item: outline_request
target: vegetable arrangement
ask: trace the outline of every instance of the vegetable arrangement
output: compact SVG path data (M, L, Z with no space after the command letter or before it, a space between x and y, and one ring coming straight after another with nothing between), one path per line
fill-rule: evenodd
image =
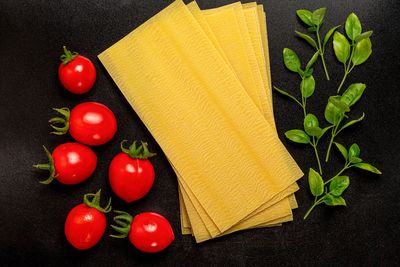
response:
M346 18L345 29L346 36L337 31L340 25L332 27L326 34L322 43L319 30L325 18L326 8L320 8L312 12L304 9L295 12L302 22L309 26L308 30L317 35L317 42L311 36L296 31L296 34L317 50L308 62L303 71L300 59L294 51L288 48L283 49L283 56L284 64L288 70L299 74L301 78L300 86L301 100L299 100L291 94L274 86L275 90L281 94L290 98L302 108L304 117L303 124L303 129L296 129L290 130L285 133L286 138L296 143L309 145L313 148L319 171L309 168L308 179L311 193L314 197L313 204L304 216L305 220L317 205L324 204L330 206L346 206L346 202L342 195L350 183L350 178L342 174L347 170L354 167L377 174L382 174L376 167L363 161L360 157L360 147L354 143L347 149L342 144L335 142L335 138L345 129L363 120L365 116L364 113L356 119L349 119L350 108L358 102L366 89L366 85L362 83L352 83L340 96L339 94L349 74L355 67L366 62L372 52L371 36L373 31L362 32L362 26L356 14L352 13ZM344 76L337 89L337 95L329 96L324 113L325 120L329 124L325 127L321 127L317 115L307 112L307 100L314 94L316 83L313 75L313 66L320 56L327 81L329 77L324 58L325 47L333 34L333 47L336 59L344 65ZM323 171L318 150L319 141L327 132L330 133L330 140L325 156L325 162L328 162L333 143L343 156L345 160L344 167L335 175L325 181L322 177Z
M82 183L94 173L97 166L97 156L88 146L98 146L109 142L117 132L117 122L114 113L105 105L95 102L84 102L74 107L71 111L67 108L53 108L62 116L49 119L50 125L53 129L52 134L63 135L68 132L77 142L64 143L56 147L52 153L44 146L49 163L32 165L37 169L50 171L49 177L39 183L48 184L55 179L63 184L70 185ZM143 142L138 146L136 141L128 148L124 147L125 139L121 144L122 153L117 154L109 165L109 177L112 191L119 197L129 203L142 198L147 195L153 184L155 176L154 168L148 159L156 154L149 151L147 143ZM70 210L66 219L64 230L67 241L76 249L83 250L89 249L97 244L104 234L106 227L106 214L112 210L110 198L107 204L103 209L100 205L101 188L96 194L90 193L84 195L83 202ZM150 212L139 214L132 220L129 214L114 211L122 215L115 216L115 221L126 228L132 243L141 251L152 253L161 251L170 245L174 239L174 234L171 226L167 219L158 214ZM59 68L60 81L67 90L77 94L83 94L92 88L96 77L96 71L91 61L84 57L69 51L64 47L65 54L61 57L62 62ZM119 219L125 219L133 224L128 226ZM113 227L121 233L121 228Z

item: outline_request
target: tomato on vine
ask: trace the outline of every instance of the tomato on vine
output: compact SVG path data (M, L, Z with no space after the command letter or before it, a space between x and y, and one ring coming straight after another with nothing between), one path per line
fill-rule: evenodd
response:
M49 162L45 164L41 164L33 165L36 169L47 170L50 172L49 178L39 183L48 184L55 179L61 183L71 185L83 182L93 174L97 165L97 156L89 147L75 142L70 142L59 145L55 148L52 154L44 147Z
M78 54L77 52L70 52L64 45L64 54L60 58L61 62L59 66L58 73L59 79L64 88L71 92L75 94L83 94L89 91L93 86L95 82L96 78L96 70L92 62L87 58Z
M117 122L114 113L106 106L100 103L94 102L84 102L74 107L71 111L67 108L55 108L53 109L63 116L61 117L56 117L49 120L51 126L55 131L52 132L53 134L62 135L69 132L75 140L83 144L95 146L104 144L110 141L114 136L117 130Z

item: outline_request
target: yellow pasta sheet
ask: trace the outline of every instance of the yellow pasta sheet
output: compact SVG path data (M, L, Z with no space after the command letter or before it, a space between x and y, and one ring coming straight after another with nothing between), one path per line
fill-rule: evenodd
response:
M178 174L179 181L186 193L194 195L190 203L197 203L220 233L227 231L269 201L275 198L302 176L302 172L280 142L275 133L246 92L238 78L215 47L184 4L180 1L176 1L168 7L101 54L100 59L124 95L155 138L171 162Z
M191 2L188 6L193 14L220 52L227 56L230 61L228 61L239 76L242 72L247 74L242 78L242 84L246 84L245 89L250 95L249 90L256 92L265 91L263 83L248 32L241 5L237 3L219 8L204 11L206 19L205 20L195 2ZM264 226L270 225L271 216L281 217L285 214L291 214L290 209L290 205L295 208L297 205L293 194L289 201L285 198L279 205L275 205L269 209L264 210L264 214L259 214L253 218L245 222L240 223L231 229L226 233L252 227L255 225ZM189 233L190 224L188 216L186 212L185 207L181 207L181 211L183 232ZM246 81L250 74L258 74L255 78L259 79L258 87L251 81ZM253 68L248 64L249 58L253 58ZM292 192L298 188L294 185L291 190L286 192ZM260 102L258 102L252 97L253 101L260 107ZM265 96L256 95L257 99L262 97L266 100ZM191 215L192 221L194 217L200 218L200 216L195 216ZM190 211L190 213L195 212L196 208ZM248 54L252 55L254 57L248 57ZM276 204L271 201L271 205ZM183 197L187 201L191 201ZM265 208L269 206L264 205Z

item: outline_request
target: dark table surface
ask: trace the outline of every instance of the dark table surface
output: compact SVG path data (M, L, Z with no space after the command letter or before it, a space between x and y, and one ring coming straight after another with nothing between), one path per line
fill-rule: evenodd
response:
M88 1L0 0L0 183L0 266L135 266L139 265L162 266L221 266L291 266L394 265L400 261L399 245L400 191L398 170L399 164L399 90L398 85L400 53L399 22L400 3L396 0L330 1L300 1L280 0L262 1L267 11L273 84L297 93L298 77L284 69L280 53L285 46L296 50L302 58L309 58L314 51L294 36L294 29L305 30L296 17L294 12L300 8L314 9L323 6L328 8L325 30L330 26L343 23L348 14L353 11L357 13L365 29L373 29L373 53L367 63L356 68L346 82L364 82L368 86L362 99L352 110L353 117L366 112L366 117L363 122L344 132L337 140L347 145L357 141L362 150L362 158L380 168L384 175L378 176L360 171L348 171L352 182L344 196L348 204L347 208L318 207L306 222L302 217L312 201L305 178L299 181L301 189L296 195L300 206L294 212L294 221L277 228L244 231L198 245L191 237L180 234L177 182L174 173L156 142L133 111L99 61L97 55L168 5L171 1L136 1L124 0L104 1L92 0ZM89 251L76 251L66 241L63 232L64 220L69 210L81 201L83 194L102 188L105 197L112 196L107 179L107 165L118 150L121 139L140 139L148 141L150 146L159 155L152 160L157 173L156 181L150 195L128 206L115 197L113 206L135 214L144 211L155 211L165 215L171 221L177 239L167 251L154 255L141 254L126 241L109 238L110 230L98 245ZM46 160L41 145L52 149L58 144L72 139L68 136L51 136L47 120L54 115L50 107L73 106L84 101L99 101L110 107L117 116L119 127L118 133L110 143L94 149L99 159L99 165L93 177L78 186L63 186L56 182L46 187L38 183L39 178L45 178L45 174L34 170L30 165ZM57 76L58 60L63 44L92 59L97 69L97 80L93 90L85 96L74 96L62 89ZM280 137L304 171L315 164L312 151L288 142L284 137L284 131L299 127L302 115L298 108L286 99L274 94L275 116ZM343 74L341 65L335 60L331 46L325 56L333 80L326 82L320 63L316 65L317 92L310 101L309 110L322 117L327 97L334 93ZM330 164L324 167L327 174L334 174L342 163L340 155L334 151ZM234 1L199 1L201 8L212 8ZM325 139L321 147L327 147Z

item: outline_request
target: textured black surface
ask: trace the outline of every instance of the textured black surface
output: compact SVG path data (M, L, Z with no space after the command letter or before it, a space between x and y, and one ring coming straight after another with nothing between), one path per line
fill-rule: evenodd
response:
M338 140L347 145L356 141L362 149L362 158L378 166L385 173L380 177L359 171L349 171L351 185L345 195L348 208L319 207L306 222L301 219L312 200L308 192L306 178L300 181L301 190L296 194L301 208L294 211L294 221L279 228L250 230L197 245L190 236L180 235L179 215L176 178L166 158L142 123L123 97L96 57L101 52L162 9L172 1L133 1L125 0L103 1L93 0L89 1L1 0L0 5L0 201L0 266L136 266L140 265L159 266L216 266L220 265L235 266L358 266L391 266L399 262L399 169L399 90L398 86L399 64L399 2L395 0L331 1L299 1L281 0L261 1L267 10L273 83L293 92L298 90L298 78L284 69L280 54L284 47L293 47L304 59L312 56L312 49L294 36L293 31L304 28L295 17L295 11L300 8L313 9L322 6L329 7L324 31L330 26L343 23L348 13L355 11L359 16L365 29L373 29L373 54L366 64L355 69L347 82L365 82L368 86L365 95L352 112L355 116L365 111L366 117L362 123L344 132ZM107 180L107 165L119 149L118 144L121 139L145 139L158 154L153 160L157 174L155 185L147 197L131 205L126 205L114 197L113 206L134 213L150 210L162 213L171 220L177 239L169 249L157 255L140 254L125 240L111 239L106 235L97 247L85 252L76 251L66 241L63 234L63 224L68 211L81 201L83 194L103 188L105 198L111 195ZM58 144L72 139L68 136L61 137L49 135L48 119L55 114L49 108L65 106L72 107L80 102L92 100L107 104L118 116L119 130L112 142L95 149L99 159L99 165L93 177L81 185L69 187L54 183L49 186L39 185L38 178L46 175L32 169L30 164L45 161L41 143L52 149ZM62 89L57 77L58 58L63 44L94 60L98 75L94 89L86 96L73 96ZM294 103L274 94L275 115L280 136L304 171L314 164L313 151L288 143L282 133L288 129L300 127L301 113ZM317 93L310 101L310 110L321 117L327 96L333 94L342 76L342 66L334 59L331 47L326 56L332 80L326 82L319 62L315 74L318 86ZM325 168L327 174L333 174L342 164L339 154L333 153L331 164ZM234 1L198 1L202 8L211 8Z

